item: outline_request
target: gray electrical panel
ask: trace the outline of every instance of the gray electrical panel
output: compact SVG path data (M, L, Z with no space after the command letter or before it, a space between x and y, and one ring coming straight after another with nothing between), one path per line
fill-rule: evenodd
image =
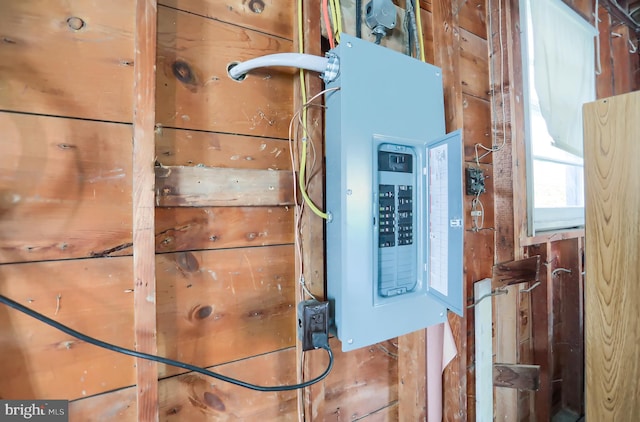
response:
M462 141L460 131L445 135L443 88L441 69L366 41L343 34L340 45L330 52L339 59L339 75L326 88L341 87L326 94L326 208L330 217L326 224L327 291L331 306L332 325L346 352L445 321L447 308L463 314L463 174Z

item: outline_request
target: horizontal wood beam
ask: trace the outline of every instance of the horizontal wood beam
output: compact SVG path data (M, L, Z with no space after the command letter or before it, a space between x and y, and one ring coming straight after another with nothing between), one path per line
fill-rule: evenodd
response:
M493 365L493 385L499 387L512 388L522 390L531 390L535 391L539 389L540 383L540 365L506 364L497 363Z
M293 204L293 177L291 171L277 171L265 170L175 166L165 167L156 167L156 205L160 207L177 206L189 206L193 207L212 206L264 206L287 205Z
M493 278L494 286L505 286L522 283L530 282L534 283L539 280L540 262L540 256L534 256L532 257L508 262L496 265L493 268Z

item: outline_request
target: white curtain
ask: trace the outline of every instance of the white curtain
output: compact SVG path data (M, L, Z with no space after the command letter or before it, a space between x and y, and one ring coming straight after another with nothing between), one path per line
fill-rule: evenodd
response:
M595 100L595 80L594 39L597 31L560 0L530 0L530 7L533 33L534 55L534 79L542 115L546 122L549 133L554 141L554 146L581 157L583 153L582 128L582 104Z

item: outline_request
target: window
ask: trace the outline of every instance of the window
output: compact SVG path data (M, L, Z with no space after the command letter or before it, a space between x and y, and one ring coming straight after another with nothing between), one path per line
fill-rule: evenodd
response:
M529 234L534 235L536 231L570 228L584 225L584 177L582 153L582 104L595 100L595 84L594 45L595 29L560 0L521 0L522 53L523 57L523 76L525 99L525 127L527 150L527 190Z

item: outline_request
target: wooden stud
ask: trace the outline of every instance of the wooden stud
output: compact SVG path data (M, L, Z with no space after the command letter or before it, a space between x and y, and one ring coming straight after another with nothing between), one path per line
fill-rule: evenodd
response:
M423 329L406 335L398 337L398 420L403 421L426 421L427 405L426 399L427 395L426 374L426 330Z
M155 208L154 185L154 169L155 153L154 138L155 116L155 88L157 5L155 0L136 0L136 6L134 47L133 132L133 257L135 346L138 351L157 354L155 253L154 212ZM137 358L136 370L137 376L137 420L144 422L158 421L158 370L157 363Z
M461 1L433 0L431 5L432 13L432 27L434 47L434 64L442 69L443 76L446 130L450 132L463 127L463 104L460 65L460 34L458 10ZM448 318L455 341L458 354L445 370L444 375L444 389L448 393L444 395L444 420L456 421L467 419L467 397L468 393L467 372L467 318L458 316L449 312Z
M539 377L540 375L540 365L509 364L495 363L493 366L493 386L523 390L538 390L540 383Z
M325 282L324 259L324 222L306 206L305 211L300 217L300 239L302 250L302 256L295 259L302 259L304 264L302 275L296 265L296 281L304 276L305 284L312 294L320 300L324 298ZM303 51L308 54L321 55L320 0L304 0L293 7L294 15L302 14L302 28L298 27L296 18L296 31L294 37L294 47L297 52L300 47L298 31L302 31ZM305 415L308 420L313 420L315 415L325 409L325 381L298 392L298 412ZM325 361L316 354L303 353L298 341L296 345L296 355L298 380L307 379L312 374L322 370ZM308 107L307 112L307 136L313 140L317 151L324 151L323 112L319 107ZM324 170L322 166L317 166L312 181L306 185L309 198L322 209L324 200ZM305 72L305 88L307 99L324 89L322 81L312 73ZM293 87L295 112L303 106L301 92L300 73L297 71ZM296 301L306 297L300 283L296 283ZM311 149L306 158L311 159ZM302 10L296 8L301 2ZM299 228L291 227L295 231Z
M493 329L492 318L492 300L485 296L491 293L492 287L491 279L485 279L474 283L474 298L476 305L474 310L475 316L474 320L475 324L475 350L476 378L475 383L476 415L475 420L479 422L492 422L494 417L493 408L493 392L492 373L493 357L492 334ZM483 297L482 302L476 303Z
M540 387L534 398L535 420L551 420L552 391L553 351L552 337L553 333L553 293L551 272L555 263L550 253L550 244L547 242L540 245L531 246L527 248L529 255L540 255L541 260L548 263L539 274L541 284L529 293L531 299L533 361L540 366Z
M174 206L189 206L193 207L212 206L264 206L285 205L293 203L293 183L291 171L278 171L243 169L230 169L195 167L169 166L156 168L155 176L156 186L156 204L161 207Z

